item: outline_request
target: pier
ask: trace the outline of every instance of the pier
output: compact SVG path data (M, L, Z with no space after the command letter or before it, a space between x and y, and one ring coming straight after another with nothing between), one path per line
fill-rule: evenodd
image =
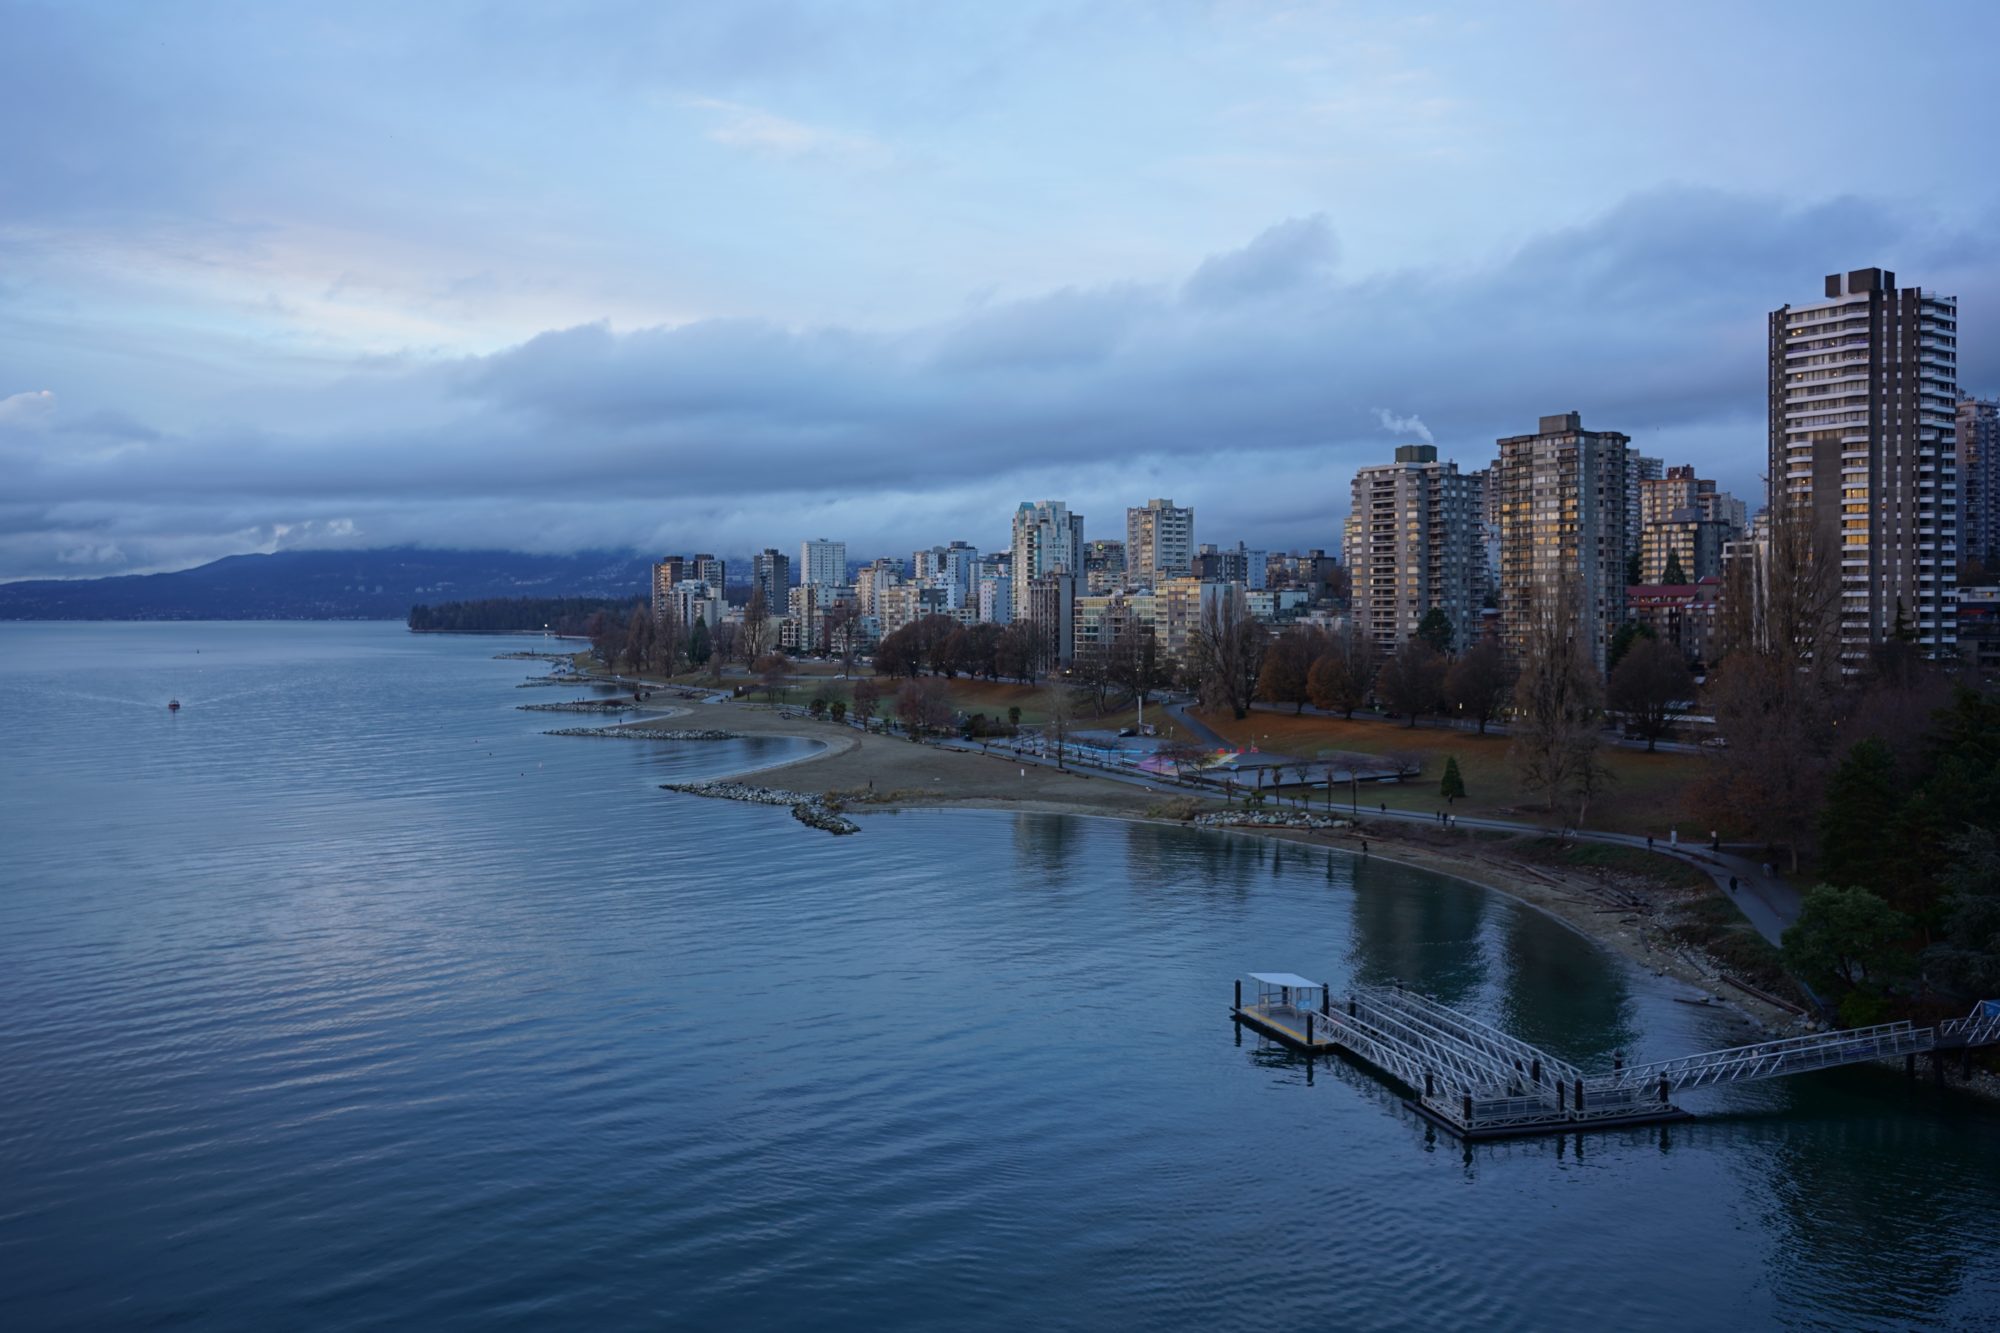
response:
M1337 998L1328 985L1291 973L1252 973L1248 1001L1243 980L1236 981L1232 1017L1236 1022L1307 1055L1342 1054L1406 1088L1409 1107L1452 1133L1469 1140L1652 1123L1688 1117L1672 1100L1680 1091L1796 1074L1901 1055L1913 1072L1917 1054L1928 1052L1940 1064L1944 1052L2000 1043L2000 1001L1982 1001L1966 1017L1928 1028L1901 1022L1778 1039L1628 1067L1619 1057L1610 1070L1588 1073L1504 1031L1402 986L1386 988L1353 985Z

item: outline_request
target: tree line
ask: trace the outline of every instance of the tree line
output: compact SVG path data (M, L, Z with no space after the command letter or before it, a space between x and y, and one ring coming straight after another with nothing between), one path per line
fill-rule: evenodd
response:
M584 636L593 616L617 611L623 604L622 599L572 597L564 598L496 598L411 606L406 622L413 632L496 634L549 631L566 636Z

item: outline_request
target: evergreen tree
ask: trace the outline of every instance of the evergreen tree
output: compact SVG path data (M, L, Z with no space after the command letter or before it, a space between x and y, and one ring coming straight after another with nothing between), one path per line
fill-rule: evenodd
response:
M1451 803L1467 794L1455 755L1449 757L1442 777L1440 792Z
M1608 673L1615 670L1634 642L1641 638L1652 639L1656 637L1651 627L1636 621L1627 621L1616 630L1608 647L1606 669Z
M1627 558L1625 573L1627 586L1640 584L1642 580L1641 556L1637 551L1633 551Z
M1440 607L1433 606L1420 621L1415 631L1416 635L1438 653L1447 656L1454 650L1454 630L1449 618Z
M1820 821L1822 871L1832 883L1862 886L1882 894L1896 874L1896 861L1905 853L1894 837L1902 795L1893 756L1885 743L1871 738L1853 745L1829 781Z
M1670 551L1660 582L1666 585L1679 585L1689 583L1679 559L1678 551Z
M686 652L691 664L698 667L708 662L712 651L712 646L708 627L705 621L699 618L695 618L689 633Z

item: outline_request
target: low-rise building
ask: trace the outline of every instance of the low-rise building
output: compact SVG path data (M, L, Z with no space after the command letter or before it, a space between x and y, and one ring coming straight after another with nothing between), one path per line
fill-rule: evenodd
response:
M1713 575L1694 583L1665 585L1659 584L1632 585L1627 588L1627 617L1650 630L1658 641L1675 646L1690 663L1709 664L1715 651L1722 578Z

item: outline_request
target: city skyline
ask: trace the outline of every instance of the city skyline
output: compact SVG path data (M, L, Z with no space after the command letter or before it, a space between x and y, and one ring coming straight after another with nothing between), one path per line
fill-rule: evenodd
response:
M1208 531L1294 548L1336 547L1351 476L1401 443L1433 442L1458 460L1542 414L1577 409L1744 497L1760 491L1763 315L1834 271L1891 266L1960 301L1965 392L2000 389L2000 189L1963 170L1980 116L1978 61L1999 21L1977 6L1928 7L1853 43L1849 25L1698 5L1655 16L1526 8L1500 30L1473 10L1100 10L842 21L784 5L757 16L617 8L482 24L478 11L448 5L339 23L197 5L170 18L72 7L19 26L8 123L59 125L60 135L0 140L18 207L1 237L9 278L0 299L0 451L14 504L0 530L0 579L130 572L289 546L391 545L761 549L775 509L868 550L906 550L942 531L993 544L995 496L1060 495L1086 515L1166 494L1203 509ZM1857 101L1792 116L1783 82L1741 77L1743 62L1776 55L1833 83L1880 59L1931 62L1936 134L1901 135ZM1643 83L1675 71L1651 96L1602 99L1590 123L1518 95L1510 69L1567 59ZM1755 151L1694 126L1783 125ZM1895 158L1893 185L1844 172L1856 151Z

